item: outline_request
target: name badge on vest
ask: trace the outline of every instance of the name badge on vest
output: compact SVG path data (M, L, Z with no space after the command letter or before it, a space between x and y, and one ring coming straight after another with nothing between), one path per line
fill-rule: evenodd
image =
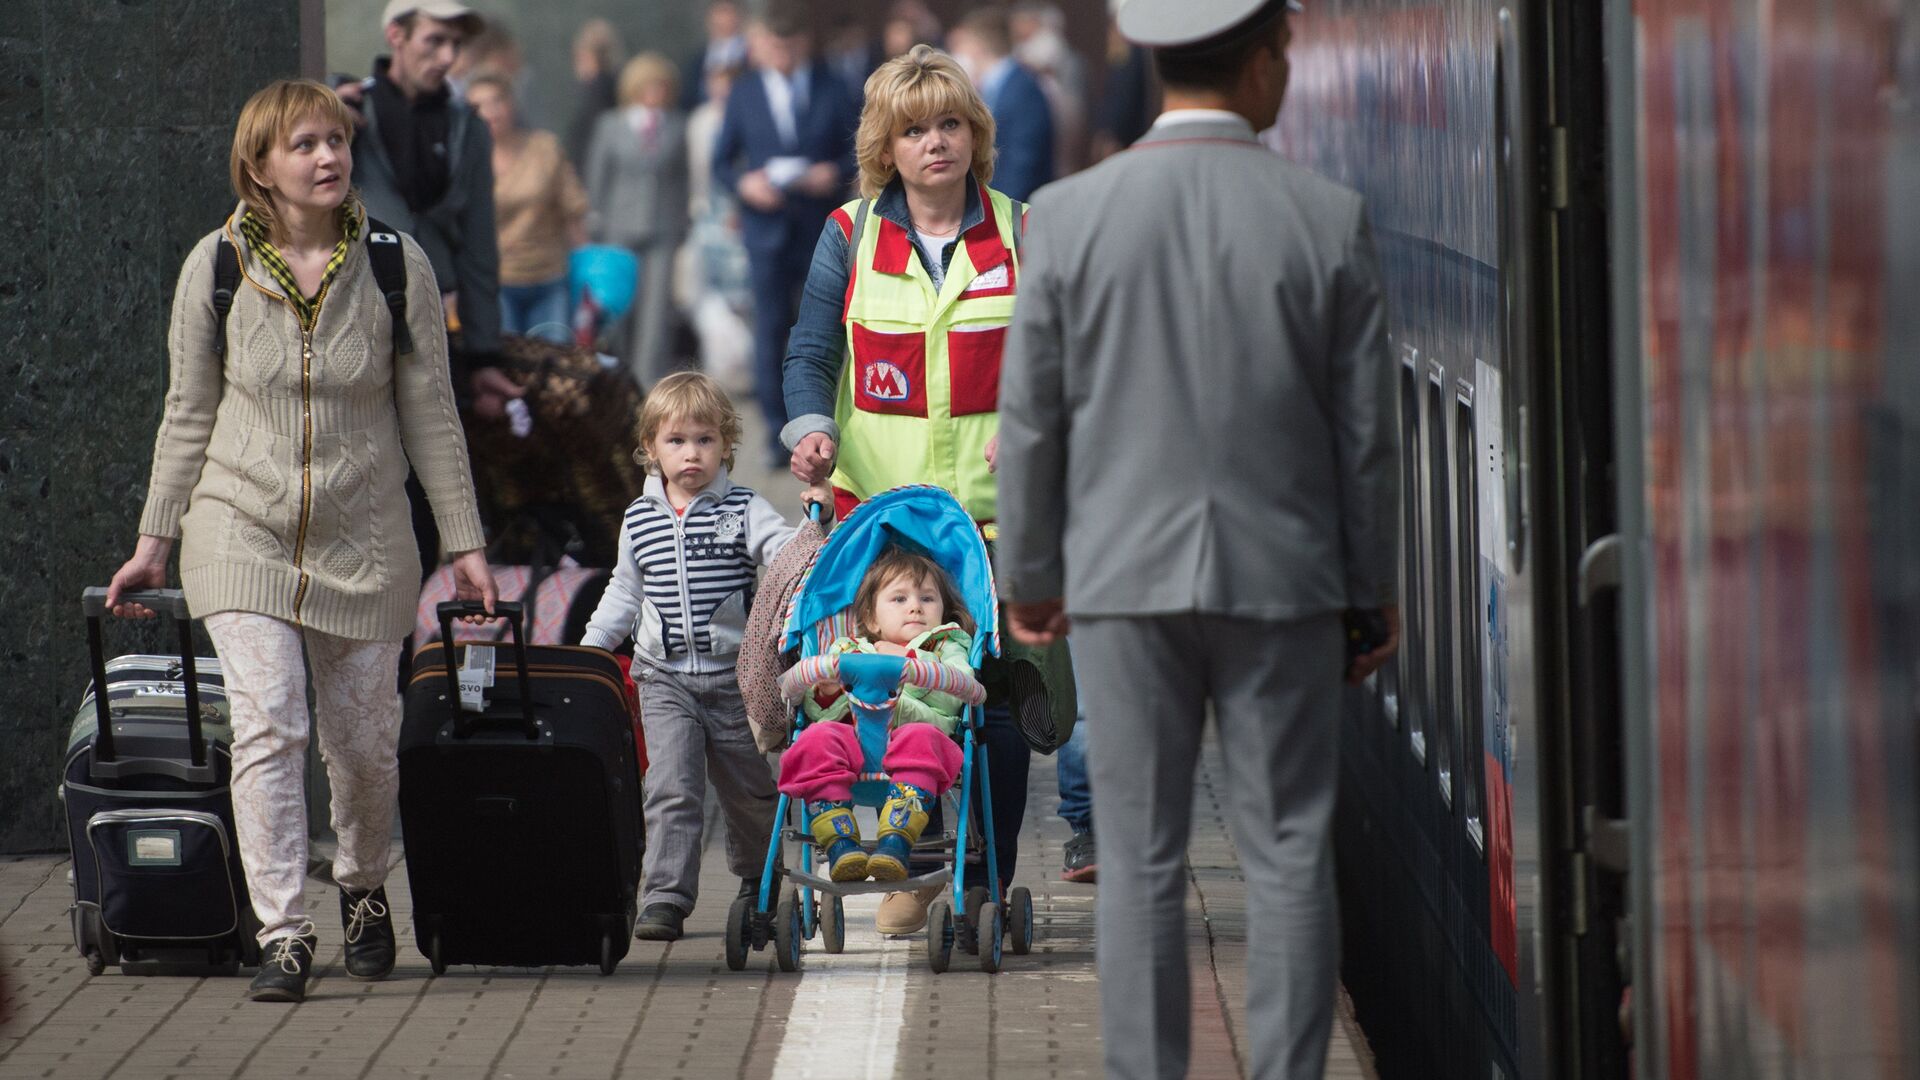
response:
M1006 290L1010 283L1010 263L1003 262L991 269L977 275L963 290L963 295L975 293Z

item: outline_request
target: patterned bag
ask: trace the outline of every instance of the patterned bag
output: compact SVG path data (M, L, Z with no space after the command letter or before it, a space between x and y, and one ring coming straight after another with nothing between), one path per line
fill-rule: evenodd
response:
M500 370L526 389L525 401L532 416L532 429L524 438L513 433L509 420L464 416L476 489L483 518L500 530L490 547L490 558L509 564L534 562L541 527L576 533L582 542L577 558L583 565L611 567L616 563L621 525L626 507L642 493L646 476L632 456L642 393L623 367L604 368L594 351L509 335L503 338Z
M782 549L765 573L749 613L737 661L738 678L756 745L763 753L785 747L793 718L781 697L778 678L795 662L795 656L780 651L780 641L794 596L826 540L826 533L817 522L804 521L792 541Z

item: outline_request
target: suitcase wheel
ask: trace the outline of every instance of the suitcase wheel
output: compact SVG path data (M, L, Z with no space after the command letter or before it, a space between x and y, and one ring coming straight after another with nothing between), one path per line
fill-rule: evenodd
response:
M445 975L446 967L443 955L440 933L435 929L429 939L427 953L432 972L436 976Z
M84 955L86 970L90 976L98 976L104 972L106 965L106 960L98 949L89 949Z
M600 944L600 956L599 971L604 976L609 976L613 974L617 965L614 942L610 934L603 932Z

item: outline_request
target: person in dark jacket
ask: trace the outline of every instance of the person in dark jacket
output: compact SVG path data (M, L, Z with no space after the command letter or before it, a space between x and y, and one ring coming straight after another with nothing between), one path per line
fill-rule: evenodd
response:
M583 170L595 128L602 114L615 108L617 103L617 72L621 64L621 45L617 30L606 19L594 18L583 23L573 42L573 63L576 80L576 107L568 125L566 146L569 158L577 171Z
M456 0L389 0L382 18L391 55L375 60L373 76L338 89L342 100L358 108L362 130L354 142L352 179L369 214L417 241L432 265L449 329L460 332L452 367L455 388L470 397L475 415L496 419L525 391L491 364L500 347L499 256L493 193L492 142L486 126L470 107L451 98L447 75L464 44L483 25L478 14ZM440 539L432 518L418 511L425 498L411 478L417 540L430 570Z
M741 206L742 239L748 251L755 298L756 393L770 432L778 433L788 421L781 380L788 332L796 320L800 291L805 282L820 229L854 173L851 141L858 116L843 86L825 65L814 61L805 16L794 8L777 8L754 27L755 70L733 85L715 147L712 174L716 189L736 196ZM768 449L776 469L786 463L788 456L776 443Z
M949 34L949 51L974 80L996 123L995 187L1017 200L1029 200L1036 189L1054 178L1054 119L1044 91L1034 76L1013 59L1006 15L1000 9L984 8L969 13Z

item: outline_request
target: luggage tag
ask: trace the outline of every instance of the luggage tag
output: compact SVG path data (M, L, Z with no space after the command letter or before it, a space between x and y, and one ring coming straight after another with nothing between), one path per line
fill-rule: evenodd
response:
M486 706L486 690L495 684L495 648L489 645L466 644L462 666L457 672L461 707L468 711L484 713Z

